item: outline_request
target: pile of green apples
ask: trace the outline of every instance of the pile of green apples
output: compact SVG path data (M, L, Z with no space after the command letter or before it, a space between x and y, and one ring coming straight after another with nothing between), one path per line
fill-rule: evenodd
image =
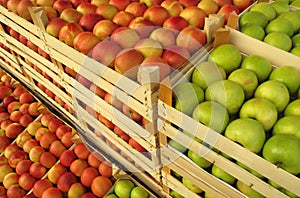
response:
M300 0L296 0L290 3L289 5L289 1L282 0L278 0L270 3L263 2L255 4L246 12L242 14L239 19L239 30L243 33L257 39L276 47L285 51L287 51L295 55L300 56L300 10L290 7L290 6L297 6L297 4L300 4Z
M280 65L274 66L265 58L259 55L252 54L244 57L241 52L235 45L229 44L222 44L211 51L205 61L199 63L192 69L188 79L177 84L173 89L173 107L196 120L260 156L288 172L297 176L300 174L300 113L300 70L294 67L286 65ZM248 196L255 194L259 197L263 196L205 159L197 153L187 149L187 145L181 145L174 140L169 140L169 145L185 154L194 162L199 166L211 172L211 174L234 186ZM236 163L262 179L264 177L250 169L239 162ZM280 189L285 193L293 197L293 194L285 189ZM277 188L282 188L270 180L269 183ZM182 131L188 135L193 135L189 131ZM195 141L201 141L195 137Z

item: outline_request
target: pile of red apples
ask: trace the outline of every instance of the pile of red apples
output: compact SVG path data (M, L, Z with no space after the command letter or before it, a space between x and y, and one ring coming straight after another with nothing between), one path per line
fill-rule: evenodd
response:
M51 35L57 38L68 45L128 77L135 80L137 68L141 65L159 65L161 73L161 80L170 73L170 67L176 69L188 61L193 54L207 44L206 35L203 30L205 18L210 14L225 14L225 23L230 13L234 12L238 14L252 4L253 0L144 0L33 0L2 0L2 5L31 22L31 18L27 7L42 6L44 9L49 21L46 27L46 31Z
M0 197L14 198L29 197L70 197L78 196L85 197L102 197L112 187L114 180L112 176L112 165L99 153L95 151L91 151L80 141L75 143L73 139L75 131L61 120L50 113L40 114L39 109L40 104L23 86L16 82L7 74L2 71L0 73L0 127Z

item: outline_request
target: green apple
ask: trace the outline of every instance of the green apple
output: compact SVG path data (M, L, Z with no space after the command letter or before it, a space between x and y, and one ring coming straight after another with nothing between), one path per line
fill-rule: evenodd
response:
M245 99L248 99L253 96L254 92L258 85L258 79L255 73L251 70L243 68L241 68L234 71L228 76L228 80L230 80L239 84L240 84L244 91L245 95Z
M206 192L205 191L204 197L207 198L214 198L214 196L209 194Z
M290 50L290 53L300 57L300 46L295 47Z
M236 163L241 167L248 171L254 175L262 179L266 178L260 174L247 166L238 161Z
M297 68L290 66L282 66L274 69L271 73L269 77L270 80L276 80L281 82L286 85L291 95L295 94L298 90L300 86L300 72Z
M260 12L266 16L268 20L269 21L270 21L276 18L277 14L275 9L268 3L264 2L260 2L262 3L258 3L254 5L250 8L250 11L256 11Z
M263 148L262 154L264 158L279 167L280 167L288 172L289 172L296 175L300 173L300 157L299 159L300 153L300 139L295 137L294 135L284 134L276 134L278 135L274 135L269 139L267 140Z
M257 39L262 41L263 40L265 36L265 32L263 28L259 25L254 23L246 23L245 25L241 26L240 31L245 34L249 36Z
M289 5L297 8L300 8L300 0L295 0Z
M225 70L221 67L217 66L214 62L205 61L200 63L199 63L195 68L192 73L192 79L191 79L193 83L198 85L199 86L204 90L211 84L216 81L226 79L226 74Z
M287 19L285 18L277 18L269 22L265 29L266 34L268 34L272 32L281 32L286 33L290 38L294 33L294 31L292 23Z
M300 33L297 33L299 34L295 34L292 38L292 41L293 47L300 47Z
M210 54L207 60L213 62L224 69L227 74L231 73L231 72L239 67L242 59L242 56L239 50L235 45L229 44L223 44L213 49Z
M229 121L229 115L225 107L222 105L216 102L212 101L205 101L201 103L194 109L192 117L206 126L216 131L217 132L222 133L226 127Z
M281 32L272 32L268 34L267 34L264 39L263 41L268 44L283 50L286 51L290 51L290 50L292 47L292 41L290 37L285 33Z
M298 9L292 11L299 16L300 16L300 10ZM299 31L298 33L300 33Z
M284 111L284 116L291 115L295 115L300 116L300 99L296 99L294 100L288 104Z
M185 198L177 192L171 189L170 192L171 197L176 198Z
M259 98L264 98L268 99L273 102L276 106L278 112L281 113L285 108L288 104L290 100L290 96L288 88L285 85L285 84L279 81L275 80L269 80L260 84L257 88L254 94L254 97Z
M204 158L199 155L191 150L188 151L188 156L194 163L203 168L207 168L211 166L212 164L212 163L208 161Z
M193 83L189 82L184 82L179 84L173 89L173 93L175 100L175 108L180 111L188 115L191 115L193 110L198 104L204 100L204 92L201 87Z
M263 98L254 98L247 100L242 106L239 113L239 114L241 118L251 118L255 119L261 123L266 131L269 131L277 121L278 115L277 109L274 103L271 101L267 99Z
M104 197L106 198L119 198L114 194L110 194L106 196Z
M211 169L212 176L213 175L218 178L219 178L229 184L232 185L236 182L236 178L233 177L233 176L226 172L225 171L214 164L213 165Z
M187 150L187 148L176 141L172 139L171 138L168 142L169 145L180 152L183 153Z
M220 80L215 82L209 86L208 87L205 92L205 100L210 100L215 101L225 106L227 110L230 115L233 114L237 113L244 102L245 98L245 94L243 89L241 85L233 81L229 80Z
M264 196L258 192L253 189L249 186L245 184L239 180L236 183L236 185L237 189L241 191L244 194L251 198L264 198Z
M269 4L275 9L277 16L285 12L289 12L290 10L288 2L280 1L276 0L278 1L274 1Z
M270 180L268 180L268 183L275 188L289 196L289 197L294 198L298 198L298 196L297 196L293 193L283 188L276 183Z
M265 58L261 56L257 55L249 55L244 58L241 64L241 68L252 70L256 75L258 79L259 84L260 83L266 80L270 74L272 70L272 66L270 62Z
M133 198L145 198L149 197L149 196L148 192L142 187L140 186L136 186L131 190L130 197Z
M198 194L199 193L203 192L203 190L202 190L190 181L188 179L184 178L182 178L182 182L187 188L193 192Z
M296 115L288 115L279 119L275 124L272 131L273 135L280 134L287 134L294 135L294 136L299 138L300 140L300 116Z
M293 25L294 33L298 32L300 27L300 18L299 14L296 13L292 11L284 13L283 13L278 16L278 18L285 18L289 20Z
M255 153L259 153L261 150L265 142L266 138L265 130L260 122L251 118L239 118L235 120L234 120L227 125L229 126L226 127L224 135L228 138L240 144L249 150Z
M115 194L119 197L129 198L130 196L131 191L134 187L135 186L133 182L131 180L127 179L122 179L118 180L115 184L114 190Z
M268 23L268 19L263 13L256 11L248 11L240 16L239 21L239 25L242 26L243 26L248 23L253 23L258 25L262 27L263 28L265 28Z

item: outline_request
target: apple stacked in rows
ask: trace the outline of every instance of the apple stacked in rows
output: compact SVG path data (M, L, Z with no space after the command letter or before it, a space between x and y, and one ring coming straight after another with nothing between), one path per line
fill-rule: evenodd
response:
M300 14L299 10L295 10L290 8L288 2L281 1L281 2L262 3L258 3L252 6L248 11L241 15L239 21L240 31L250 36L260 40L285 51L287 51L300 57Z
M270 61L258 55L251 55L243 57L241 53L237 47L231 44L224 44L213 49L209 55L207 61L202 62L197 65L192 72L190 81L186 82L180 83L173 89L174 99L174 107L179 110L243 146L249 150L260 155L267 160L288 172L295 175L300 174L299 163L300 148L299 127L299 104L300 71L294 67L283 65L273 68ZM175 140L170 140L169 144L185 154L195 162L199 166L208 170L215 176L238 188L240 190L248 195L249 192L258 194L232 176L227 173L197 154L189 150L183 145L178 144ZM262 176L238 162L237 163L257 176L264 178ZM280 188L278 185L271 181L268 182L276 188ZM293 194L283 189L281 190L289 195ZM184 131L183 132L193 137L191 133ZM200 141L196 137L195 140Z

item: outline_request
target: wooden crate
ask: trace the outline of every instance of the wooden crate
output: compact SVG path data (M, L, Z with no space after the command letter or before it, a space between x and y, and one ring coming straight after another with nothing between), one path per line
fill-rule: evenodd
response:
M163 93L158 103L159 114L158 123L161 139L162 149L162 161L164 166L162 174L163 178L163 182L166 192L172 189L185 196L190 195L190 191L182 187L183 185L171 174L173 171L183 176L188 178L195 184L209 194L214 195L214 197L246 197L241 192L237 191L234 187L222 182L209 173L193 163L184 155L167 146L167 137L176 141L196 153L203 153L202 157L214 164L256 191L267 197L289 197L267 183L267 178L300 197L300 178L289 173L236 143L232 141L172 107L172 89L178 82L190 79L192 70L190 70L184 77L180 76L165 82L161 86L161 93ZM228 41L238 47L242 53L246 55L255 54L259 55L270 61L272 65L277 66L290 65L299 69L300 58L289 53L259 41L241 33L234 29L228 27L222 30L221 34L230 33L226 41ZM265 179L261 179L235 163L235 161L238 161L255 171L264 177ZM189 132L204 142L206 144L201 144L181 131L183 130ZM224 157L220 152L227 155L229 158ZM209 148L207 145L211 145L214 149ZM202 61L207 60L204 56ZM192 197L199 197L199 195L195 195Z

